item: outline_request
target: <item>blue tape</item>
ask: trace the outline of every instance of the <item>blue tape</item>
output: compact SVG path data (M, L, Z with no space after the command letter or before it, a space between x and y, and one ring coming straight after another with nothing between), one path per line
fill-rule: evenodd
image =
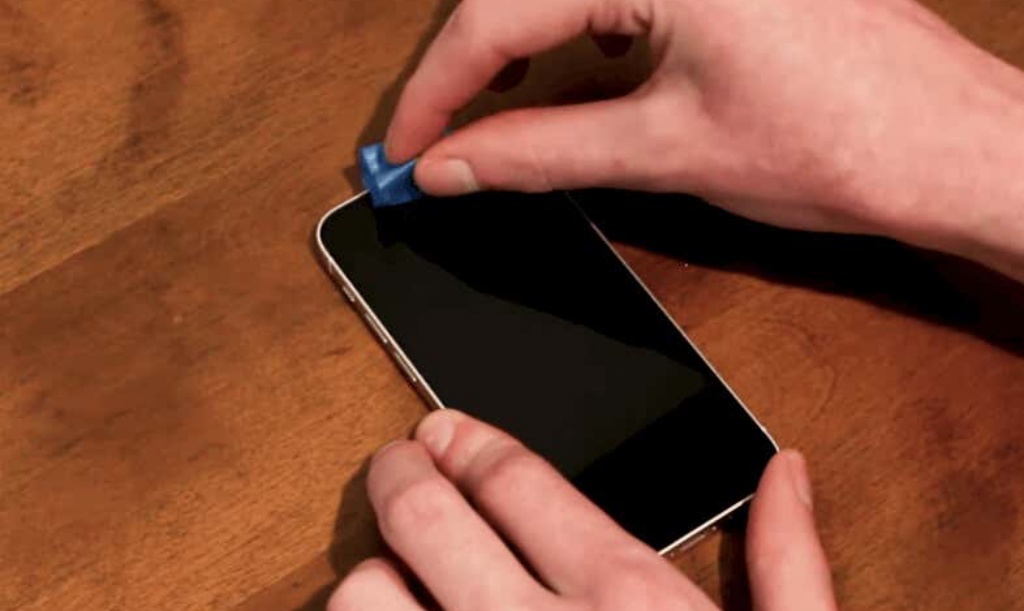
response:
M387 160L382 142L360 148L358 155L364 186L370 192L373 206L378 207L401 205L423 197L423 193L415 184L413 176L416 161L414 160L398 165L393 165Z

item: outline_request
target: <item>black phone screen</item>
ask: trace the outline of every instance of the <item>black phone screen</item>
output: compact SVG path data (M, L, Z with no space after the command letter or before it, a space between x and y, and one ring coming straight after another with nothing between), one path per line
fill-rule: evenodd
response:
M626 529L655 549L664 549L751 495L766 464L776 450L773 442L721 381L566 194L535 195L488 193L452 199L426 199L402 206L374 209L367 195L333 211L321 224L319 238L327 254L346 276L445 406L458 408L510 432L547 459Z

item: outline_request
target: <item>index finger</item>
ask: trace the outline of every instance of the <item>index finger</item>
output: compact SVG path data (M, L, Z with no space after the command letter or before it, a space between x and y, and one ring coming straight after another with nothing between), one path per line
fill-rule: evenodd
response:
M584 32L611 34L637 35L648 31L650 0L474 0L462 0L431 45L401 94L386 140L387 157L394 162L405 162L420 153L439 138L455 113L486 87L502 68L512 61L548 50Z

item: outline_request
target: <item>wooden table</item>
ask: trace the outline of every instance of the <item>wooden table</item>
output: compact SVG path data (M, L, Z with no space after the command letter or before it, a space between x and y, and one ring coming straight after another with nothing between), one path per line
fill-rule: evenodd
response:
M0 487L0 609L317 609L338 574L378 546L360 475L363 460L380 444L409 430L426 409L314 261L310 232L323 211L352 193L353 145L380 139L400 83L452 2L368 1L0 0ZM878 241L792 235L761 228L695 207L651 202L599 213L635 268L780 440L807 452L813 468L821 526L841 599L850 609L1014 609L1024 604L1024 292L979 269ZM638 53L607 64L585 43L551 55L511 96L485 95L476 113L554 95L583 96L624 86L637 74ZM1024 11L1017 0L933 0L933 6L981 44L1024 64ZM705 541L678 561L682 569L732 609L745 608L736 534Z

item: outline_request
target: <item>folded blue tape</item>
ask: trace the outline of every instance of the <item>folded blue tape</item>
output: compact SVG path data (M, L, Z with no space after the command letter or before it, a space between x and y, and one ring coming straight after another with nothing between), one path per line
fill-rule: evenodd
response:
M398 165L391 164L386 157L382 142L361 148L358 155L364 186L371 193L373 207L393 206L407 203L423 197L423 193L415 184L413 174L416 161L414 160Z

